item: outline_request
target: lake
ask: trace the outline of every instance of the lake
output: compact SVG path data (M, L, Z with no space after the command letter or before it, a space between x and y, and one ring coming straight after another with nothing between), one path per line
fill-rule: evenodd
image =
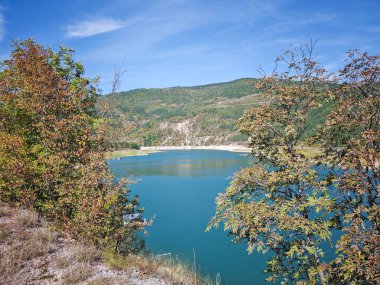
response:
M206 227L215 210L215 197L228 186L232 176L238 170L251 164L253 160L245 154L223 151L197 150L185 150L183 151L166 151L143 156L126 157L120 160L110 160L109 165L112 172L118 177L128 177L132 175L135 180L139 180L137 184L132 186L134 193L140 195L140 203L145 209L144 217L149 218L155 216L154 224L148 228L149 234L146 238L146 245L154 254L171 253L172 257L176 257L193 265L193 257L195 251L195 260L203 275L214 276L220 272L222 284L238 285L265 284L265 276L263 272L268 256L256 253L248 255L245 244L232 244L226 232L220 229L205 232Z

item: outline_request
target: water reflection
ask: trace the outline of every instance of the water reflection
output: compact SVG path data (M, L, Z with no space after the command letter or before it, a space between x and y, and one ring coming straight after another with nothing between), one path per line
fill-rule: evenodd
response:
M114 160L110 161L114 173L118 176L153 176L157 175L176 176L203 176L218 175L229 172L250 164L250 159L244 154L228 153L221 151L167 151L165 152L155 153L148 156L140 157L127 157L121 160ZM212 153L210 158L210 152Z

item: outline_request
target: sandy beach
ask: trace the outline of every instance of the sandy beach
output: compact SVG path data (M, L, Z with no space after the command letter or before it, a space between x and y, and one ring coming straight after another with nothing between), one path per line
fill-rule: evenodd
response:
M250 148L240 145L210 145L208 146L159 146L145 147L141 147L141 150L150 151L154 151L173 150L220 150L236 152L250 152Z
M249 153L252 151L247 147L242 145L233 144L229 145L220 145L198 146L162 146L142 147L138 150L132 149L123 149L108 153L107 156L109 158L116 158L130 156L135 156L146 155L157 152L171 150L219 150L235 152L242 152ZM314 157L321 154L321 149L317 147L303 146L298 146L297 149L302 153L308 157Z
M109 159L113 158L116 159L129 156L137 156L146 155L157 152L171 150L219 150L235 152L241 152L250 153L250 148L240 145L210 145L208 146L162 146L142 147L138 150L132 149L122 149L107 153L106 157Z

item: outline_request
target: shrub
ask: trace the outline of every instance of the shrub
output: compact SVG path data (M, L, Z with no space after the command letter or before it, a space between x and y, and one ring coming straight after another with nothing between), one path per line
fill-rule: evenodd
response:
M0 75L0 200L34 208L72 236L80 237L97 244L111 246L115 251L121 245L126 234L139 227L138 222L125 226L122 217L123 213L133 213L138 205L137 199L129 199L129 182L125 180L116 183L109 171L104 159L105 143L105 120L96 114L95 107L97 95L94 80L84 77L84 67L72 59L73 51L62 47L57 53L36 43L32 40L14 42L10 59L3 61Z

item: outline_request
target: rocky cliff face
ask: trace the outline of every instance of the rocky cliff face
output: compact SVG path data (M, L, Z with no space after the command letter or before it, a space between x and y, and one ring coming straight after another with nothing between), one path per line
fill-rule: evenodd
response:
M221 134L217 129L217 125L210 126L208 129L209 136L206 130L202 129L199 120L200 120L199 116L175 123L167 122L161 122L159 125L159 129L162 134L162 139L157 145L170 146L181 146L185 145L198 146L217 145L224 144L229 144L233 142L233 136L237 134L236 132L226 132L225 134Z

